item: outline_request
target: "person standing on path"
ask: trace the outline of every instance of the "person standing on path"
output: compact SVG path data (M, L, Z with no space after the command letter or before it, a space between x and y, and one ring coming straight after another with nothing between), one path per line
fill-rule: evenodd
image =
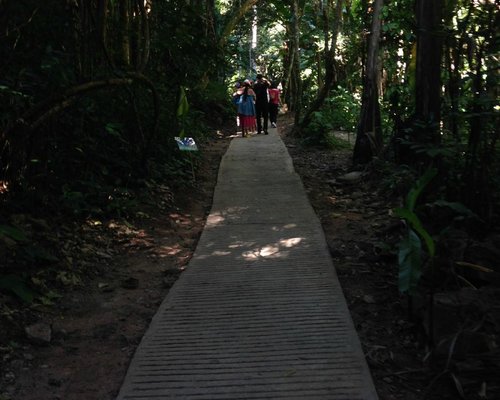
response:
M269 119L271 123L272 127L276 128L277 126L277 122L278 110L280 102L280 91L277 87L276 83L273 82L270 89L268 90L269 94Z
M243 90L239 90L235 93L239 94L239 98L237 102L238 108L238 116L242 130L242 137L246 136L250 133L254 132L256 127L256 120L255 122L256 115L256 111L254 102L255 100L255 93L250 86L250 81L245 80L243 84Z
M238 109L238 105L240 97L244 90L244 88L241 82L239 81L235 83L234 88L235 90L232 95L232 102L235 106L236 110L236 124L237 132L240 127L241 126L239 117L237 109Z
M257 126L257 134L262 134L262 129L267 136L268 133L268 107L269 103L268 96L268 91L270 84L268 80L264 78L262 74L257 74L253 89L255 93L256 97L255 108L256 112Z

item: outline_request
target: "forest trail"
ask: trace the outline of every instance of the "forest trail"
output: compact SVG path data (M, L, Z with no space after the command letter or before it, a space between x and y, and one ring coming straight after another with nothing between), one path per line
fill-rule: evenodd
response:
M320 223L311 206L285 146L274 128L269 134L233 140L221 163L211 213L189 266L172 288L160 307L135 354L118 397L119 400L132 399L176 398L191 399L376 399L377 395L331 259Z

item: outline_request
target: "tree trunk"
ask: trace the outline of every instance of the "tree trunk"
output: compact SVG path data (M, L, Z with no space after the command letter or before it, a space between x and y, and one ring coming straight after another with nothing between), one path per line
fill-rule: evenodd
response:
M99 39L106 48L107 42L107 16L108 0L98 0L97 26Z
M293 18L292 29L292 49L293 55L292 70L293 72L291 81L292 85L291 96L291 102L290 107L295 113L295 121L296 125L300 118L301 98L301 89L299 45L300 29L299 25L300 15L298 0L294 0L292 6L292 14Z
M216 15L216 9L215 0L206 0L206 25L205 27L206 31L205 33L207 38L209 38L214 44L217 43L217 39L216 34L217 30L216 23L217 20Z
M126 67L130 65L130 15L130 0L122 0L119 2L120 28L119 34L120 36L120 48L121 52L120 57L120 63Z
M78 3L78 22L79 26L77 27L77 41L76 45L79 52L79 79L84 80L91 79L93 72L93 59L94 53L92 43L92 11L90 1L80 0Z
M226 24L218 40L220 49L224 47L229 37L237 25L243 18L250 9L257 4L259 0L246 0L244 3L237 7Z
M373 6L373 11L370 38L368 43L367 56L363 84L362 103L353 157L354 164L366 164L381 150L382 142L380 108L378 98L379 89L378 84L379 81L378 76L379 71L378 66L378 57L379 43L381 31L381 11L383 4L383 0L375 0Z
M142 73L145 69L149 60L150 52L150 30L148 16L147 12L145 7L144 0L137 0L137 5L139 10L140 16L140 31L136 34L142 39L137 42L141 44L137 49L138 55L138 61L137 70Z
M329 7L325 7L324 11L325 35L325 41L327 44L325 50L325 73L324 82L320 89L316 98L310 106L300 126L302 129L308 126L311 122L313 113L317 111L321 108L329 94L332 87L335 81L335 53L337 46L337 40L342 21L342 14L343 0L337 0L335 12L335 22L330 35L329 28Z
M420 143L440 143L439 125L441 117L441 63L442 41L442 0L417 0L416 5L417 27L417 48L416 69L415 118L424 129L416 129L415 134L415 140Z
M288 39L284 46L283 69L284 70L283 83L282 99L286 104L290 104L290 85L294 55L291 49L291 44ZM290 27L288 25L286 28L286 37L289 38Z

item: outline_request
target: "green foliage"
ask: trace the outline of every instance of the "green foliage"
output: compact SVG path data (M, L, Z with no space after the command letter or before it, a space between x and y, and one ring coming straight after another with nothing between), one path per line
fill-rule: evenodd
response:
M405 220L408 224L408 236L400 242L398 259L399 263L399 290L404 293L414 294L419 280L422 273L423 265L421 261L421 238L425 242L427 251L431 259L435 256L435 244L434 240L429 233L423 226L415 211L416 203L419 196L429 183L437 174L437 169L429 168L415 184L406 197L404 207L395 209L395 214Z
M399 208L395 209L395 214L405 220L411 227L411 232L415 231L425 242L428 253L432 258L435 254L435 242L431 236L423 226L420 220L415 212L411 211L407 207L403 208Z
M27 270L52 265L60 260L39 244L34 243L30 237L22 229L9 225L0 225L0 244L10 249L13 255L11 261L16 266L14 274L13 268L8 265L2 265L0 269L0 290L13 295L28 304L32 303L38 295L37 291L33 289Z
M178 158L176 158L174 162L165 167L164 174L170 177L175 187L188 187L193 186L195 182L193 179L193 167L196 172L197 167L198 169L200 155L196 152L182 152Z
M186 94L185 89L181 86L180 91L179 100L176 114L181 126L179 135L181 138L185 137L185 123L187 115L189 111L189 105Z
M356 96L339 86L326 101L320 112L314 112L310 123L305 132L305 139L306 143L326 145L338 148L338 145L347 145L342 141L337 139L332 135L332 131L341 131L354 132L356 127L360 106L359 100Z
M326 102L328 108L330 113L331 122L333 129L344 131L355 132L361 106L359 94L350 92L345 88L338 86L332 93Z
M413 153L417 155L424 155L427 159L446 158L451 158L454 154L454 147L450 146L441 145L437 145L430 143L421 143L410 141L405 140L401 140L400 143L405 146L412 150Z
M119 182L114 185L105 185L94 182L82 181L77 181L71 185L67 184L63 186L59 201L62 207L76 216L91 216L104 215L112 217L119 217L128 216L134 214L138 201L134 193L130 188L118 186Z
M170 84L174 83L176 91L179 85L189 87L199 85L208 71L212 72L216 70L219 59L219 52L211 37L206 30L212 28L207 27L207 21L200 4L191 5L183 1L176 0L172 2L158 2L154 4L154 11L157 23L152 44L155 54L159 56L151 60L157 68L165 73L161 78L167 80Z
M307 128L304 141L307 144L312 144L325 145L327 142L328 133L333 129L333 127L329 119L327 114L322 112L314 112L312 116L311 122Z
M151 88L136 84L108 87L101 91L86 91L60 104L50 104L58 95L83 83L111 79L118 80L134 69L139 47L146 43L133 20L128 31L123 29L117 2L110 3L107 11L105 53L96 26L100 22L83 18L75 6L60 7L52 0L42 6L32 0L20 4L0 3L0 19L7 35L0 48L0 67L2 74L0 89L0 131L11 128L21 116L45 108L37 106L46 102L53 115L33 131L22 132L12 131L11 136L22 138L14 144L8 137L0 146L3 150L0 177L17 180L19 191L28 188L45 203L63 202L64 208L79 216L100 210L121 214L133 204L120 188L133 186L135 182L152 174L157 178L162 164L174 165L177 154L173 137L180 133L200 137L208 132L207 122L215 113L218 125L226 115L213 106L220 96L204 104L199 98L210 99L214 85L211 78L219 73L224 65L220 55L205 8L198 4L189 5L185 2L154 3L148 16L151 35L149 65L143 72L157 91L159 104L152 104ZM124 65L121 58L125 35L130 43L130 65ZM90 4L88 12L98 18L96 4ZM156 108L160 113L158 127L153 115ZM129 15L134 20L135 11ZM164 174L163 179L173 178Z
M409 211L413 212L415 209L417 199L425 188L436 175L438 171L434 168L428 168L422 176L421 178L416 181L415 186L411 189L406 198L405 206Z
M345 136L341 137L337 136L335 133L331 133L327 136L326 140L328 144L328 147L334 149L352 149L353 145L347 140Z
M398 255L399 273L398 287L401 292L413 295L416 293L417 286L422 274L422 262L421 258L422 248L421 241L419 237L412 229L408 229L408 236L400 242Z
M394 165L393 163L378 159L373 162L374 169L381 175L381 186L385 192L393 196L405 196L409 191L414 183L416 178L415 173L408 165Z

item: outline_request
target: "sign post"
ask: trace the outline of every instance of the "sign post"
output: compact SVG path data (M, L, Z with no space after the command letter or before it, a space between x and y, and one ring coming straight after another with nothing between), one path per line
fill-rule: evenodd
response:
M195 176L194 166L192 156L192 152L194 151L198 151L197 145L196 144L193 138L189 137L176 137L174 138L178 146L179 150L188 152L191 166L193 181L196 181Z

